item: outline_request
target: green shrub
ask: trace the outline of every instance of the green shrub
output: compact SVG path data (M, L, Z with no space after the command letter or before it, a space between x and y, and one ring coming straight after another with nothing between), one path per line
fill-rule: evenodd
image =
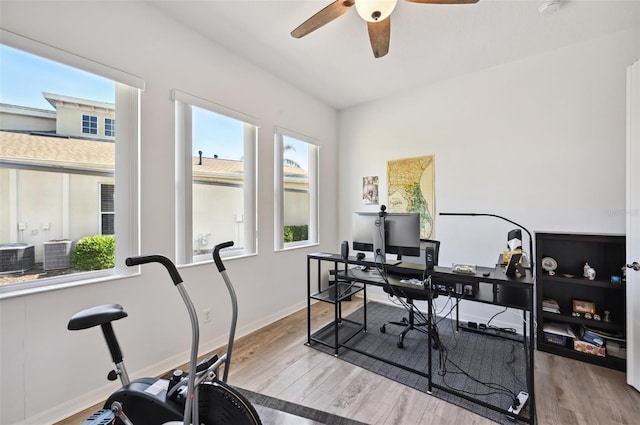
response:
M80 271L99 270L113 268L115 265L115 237L112 235L95 235L82 238L77 243L75 247L75 251L72 258L72 269Z
M308 225L289 225L284 227L284 243L308 240Z

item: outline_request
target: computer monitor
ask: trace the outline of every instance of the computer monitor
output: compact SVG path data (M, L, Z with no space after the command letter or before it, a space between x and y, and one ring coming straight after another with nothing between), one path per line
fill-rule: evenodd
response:
M386 229L385 250L386 254L396 254L399 260L404 256L420 256L420 213L388 213L385 218L385 231Z
M378 212L354 212L352 216L352 246L353 250L358 251L380 253L384 259L385 244L384 246L385 234L385 224L383 219Z
M408 256L406 255L402 257L402 261L408 263L420 264L421 265L426 265L427 269L431 269L438 264L440 242L436 240L425 239L421 239L420 246L420 256Z

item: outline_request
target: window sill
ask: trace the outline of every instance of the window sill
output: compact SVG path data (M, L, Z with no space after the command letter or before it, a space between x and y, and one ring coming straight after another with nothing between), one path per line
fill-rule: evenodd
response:
M52 291L67 289L79 286L83 286L131 277L139 273L125 274L115 274L108 272L95 272L95 274L72 280L67 277L53 278L40 283L36 281L0 286L0 300L34 295Z
M191 263L183 264L176 264L176 266L179 270L183 268L187 268L191 267L204 265L214 263L213 259L211 255L207 255L206 258L198 259L194 259ZM257 256L257 253L247 253L249 254L229 255L230 256L224 255L220 255L224 262L230 261Z
M311 242L303 241L305 242L294 243L290 243L285 246L285 247L278 249L275 250L275 252L279 252L288 251L304 248L308 248L312 247L319 246L319 243L315 242Z

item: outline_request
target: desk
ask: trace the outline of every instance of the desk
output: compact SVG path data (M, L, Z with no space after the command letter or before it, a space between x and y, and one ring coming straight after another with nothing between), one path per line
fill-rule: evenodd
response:
M356 265L375 267L372 263L350 257L345 261L339 254L316 253L307 255L308 311L308 345L316 342L328 345L324 342L313 338L311 331L310 308L311 299L334 303L335 307L335 321L329 325L334 327L334 341L330 347L334 348L334 352L337 356L340 348L352 349L345 344L359 332L366 332L366 289L368 285L380 286L388 284L401 287L406 285L415 290L417 285L400 283L403 278L421 278L424 273L424 266L410 263L401 263L394 265L386 265L387 280L378 274L348 267ZM424 290L465 300L518 309L522 311L523 322L522 337L517 340L523 344L525 356L526 382L526 390L529 395L529 418L519 415L517 419L535 424L534 369L534 337L533 302L534 280L530 270L526 269L526 275L521 277L510 277L505 275L504 267L478 267L475 274L454 273L451 268L436 266L430 274L432 288L422 286ZM340 323L346 319L342 318L340 304L346 297L360 292L364 295L364 320L355 331L341 339L338 334ZM507 410L487 403L460 392L432 382L432 348L429 348L427 355L428 359L428 370L426 374L388 360L373 356L377 359L428 378L428 393L436 388L504 414L511 415ZM321 262L332 262L336 281L334 285L326 289L321 289ZM316 261L318 290L312 293L312 281L311 277L312 261ZM477 288L471 296L455 289L460 285L470 284ZM427 326L433 323L432 313L432 301L428 300ZM456 307L456 329L468 330L459 326L459 312ZM428 346L432 347L431 333L428 333ZM348 288L344 297L339 295ZM360 354L370 355L364 351ZM440 288L434 291L433 286Z

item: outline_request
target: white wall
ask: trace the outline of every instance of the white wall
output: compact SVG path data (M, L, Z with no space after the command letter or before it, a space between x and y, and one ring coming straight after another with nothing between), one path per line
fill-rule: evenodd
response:
M258 150L258 256L228 261L227 270L235 285L239 301L239 333L245 333L306 305L306 253L320 250L335 251L337 247L337 183L333 169L337 156L337 111L163 16L154 8L142 2L20 2L2 1L0 19L2 28L141 77L147 84L141 100L141 249L143 253L156 253L174 257L175 248L174 215L174 106L169 93L174 87L260 119ZM111 362L99 331L70 332L66 330L67 320L77 311L98 304L116 302L125 306L130 316L115 325L132 377L160 373L186 360L189 347L188 321L179 297L165 272L156 266L143 267L142 276L0 300L0 423L50 423L103 398L118 385L105 380ZM286 128L319 141L322 185L319 202L322 206L320 246L274 253L273 228L273 126ZM181 272L200 312L210 308L213 322L204 324L201 333L202 346L209 349L226 342L229 319L228 297L214 265L186 267Z
M351 211L378 209L362 205L361 194L363 176L380 176L381 204L387 201L387 160L435 154L436 212L475 212L501 215L523 225L531 231L551 231L625 233L625 125L626 67L640 57L640 27L590 41L413 90L405 94L341 111L339 131L339 182L339 236L350 235ZM493 218L481 217L449 217L435 215L435 238L441 240L440 265L465 264L494 265L498 255L506 247L507 232L515 226ZM497 309L470 303L461 310L461 317L485 322ZM507 314L497 317L495 323L517 321L517 317Z

